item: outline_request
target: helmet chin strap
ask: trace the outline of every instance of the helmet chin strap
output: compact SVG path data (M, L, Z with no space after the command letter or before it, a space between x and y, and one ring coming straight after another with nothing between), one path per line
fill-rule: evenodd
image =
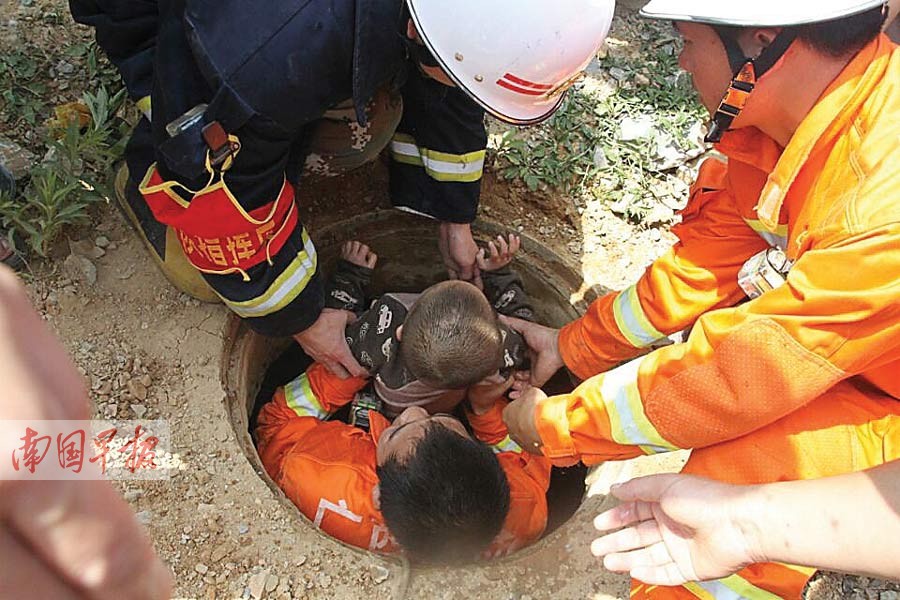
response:
M743 51L730 31L719 28L715 28L726 50L731 68L735 74L723 98L712 119L706 141L712 143L718 142L744 108L759 79L774 66L787 50L796 38L796 31L790 28L784 29L755 59L746 57Z

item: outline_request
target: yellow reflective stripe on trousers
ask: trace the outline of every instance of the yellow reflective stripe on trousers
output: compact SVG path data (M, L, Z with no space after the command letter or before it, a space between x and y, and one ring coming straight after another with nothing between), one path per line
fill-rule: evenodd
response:
M317 255L314 246L304 228L302 232L304 247L282 273L275 280L266 292L254 299L238 302L222 298L226 305L234 312L244 318L265 316L276 312L282 309L295 299L304 289L315 272L317 265Z
M785 224L780 224L774 232L768 230L760 220L747 219L743 219L747 224L753 230L768 243L772 246L779 248L786 251L788 242L788 226Z
M396 134L391 141L391 154L393 159L400 163L423 167L428 175L436 180L446 182L472 182L477 181L482 177L485 154L484 150L461 154L453 154L441 152L418 146L413 137L402 134Z
M733 575L724 579L701 582L693 582L685 584L684 587L703 600L779 600L779 596L755 586L746 580L736 575Z
M291 408L298 416L305 417L314 417L322 420L328 414L319 402L311 387L306 373L304 373L285 386L285 398L287 406Z
M523 449L508 435L497 443L492 445L491 447L494 453L497 454L505 452L513 452L521 454Z
M151 96L147 95L138 100L136 103L137 108L144 114L148 121L152 121L152 103Z
M667 336L657 330L648 319L641 306L637 293L636 286L632 285L618 294L613 303L614 318L617 326L624 337L635 347L645 347Z
M611 370L601 376L600 391L610 422L613 441L623 445L639 446L647 454L667 452L678 448L664 439L647 417L644 411L637 385L638 370L643 358L642 357Z

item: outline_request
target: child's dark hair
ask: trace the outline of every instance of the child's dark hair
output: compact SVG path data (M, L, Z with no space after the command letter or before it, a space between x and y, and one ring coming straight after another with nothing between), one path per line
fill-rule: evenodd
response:
M431 287L419 297L404 321L400 349L403 362L416 378L433 386L454 389L467 387L496 372L501 367L503 341L496 314L481 291L470 284L457 281L447 281Z
M405 463L393 458L377 468L379 480L381 510L389 531L413 560L430 563L455 564L475 560L501 530L509 509L509 485L502 467L490 448L477 440L460 435L438 424L432 423Z

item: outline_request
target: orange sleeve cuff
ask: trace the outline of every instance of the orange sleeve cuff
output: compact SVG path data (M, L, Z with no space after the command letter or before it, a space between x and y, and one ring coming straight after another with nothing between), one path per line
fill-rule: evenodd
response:
M563 395L548 398L537 404L535 415L535 424L542 443L542 451L556 466L569 466L579 462L580 457L576 449L570 433L567 413L569 396Z
M475 414L467 405L465 408L465 413L474 434L476 438L490 445L496 444L504 439L508 434L508 430L503 420L502 416L503 410L508 403L506 401L498 399L493 406L488 412L481 415Z

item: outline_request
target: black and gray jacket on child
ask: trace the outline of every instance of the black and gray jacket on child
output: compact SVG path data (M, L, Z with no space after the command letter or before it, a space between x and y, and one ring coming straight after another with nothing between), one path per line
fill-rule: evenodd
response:
M365 292L373 271L341 259L326 290L325 307L348 310L359 315L357 320L346 327L345 334L351 351L357 360L374 378L374 391L384 405L382 412L392 418L410 406L421 406L431 413L450 412L465 398L466 389L438 389L417 380L402 362L396 332L403 323L420 294L400 293L387 293L367 304ZM485 295L496 311L504 315L533 321L533 311L525 294L520 277L508 266L497 270L481 272ZM505 375L511 371L528 368L527 345L520 334L501 323L500 328L503 339L504 365L501 372Z

